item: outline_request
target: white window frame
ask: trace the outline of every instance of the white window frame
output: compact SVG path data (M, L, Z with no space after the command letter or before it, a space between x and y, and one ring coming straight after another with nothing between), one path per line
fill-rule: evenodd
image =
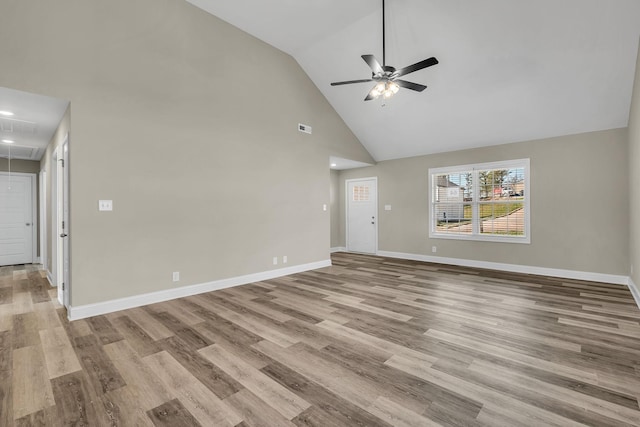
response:
M531 200L530 183L531 179L530 172L530 158L512 160L434 168L430 168L428 172L429 182L429 238L497 242L531 244L530 223ZM479 220L480 208L480 189L478 183L479 171L494 169L512 169L515 168L524 168L524 198L523 202L525 213L524 235L513 236L509 235L502 235L480 234L480 224ZM436 226L435 210L436 206L433 180L436 175L457 173L472 172L473 192L472 201L467 203L472 205L472 234L458 234L438 232Z

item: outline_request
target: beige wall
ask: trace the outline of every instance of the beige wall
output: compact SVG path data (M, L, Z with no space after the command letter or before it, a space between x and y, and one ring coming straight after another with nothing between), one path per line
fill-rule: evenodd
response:
M70 147L71 201L71 303L75 306L274 269L271 257L287 255L291 266L328 259L330 240L329 214L321 206L329 203L329 176L327 166L330 155L370 162L370 157L293 58L180 0L57 1L9 0L4 6L10 12L0 15L0 32L8 42L0 45L3 62L0 85L70 100L73 114ZM113 199L114 212L97 212L98 199ZM313 136L296 131L299 121L313 126ZM172 270L181 272L181 282L171 282Z
M381 162L373 167L340 172L342 194L338 200L343 200L344 179L377 176L379 192L379 250L389 251L580 271L622 275L628 275L628 196L627 129L612 130L418 157ZM514 244L436 239L429 239L428 168L514 159L531 158L531 244ZM385 204L393 205L391 211L383 210ZM437 246L437 254L431 254L431 246Z
M629 154L628 158L629 170L629 187L631 190L629 194L630 216L629 237L630 241L629 252L631 266L633 266L633 272L630 277L636 285L640 285L640 191L637 186L640 181L640 48L639 48L636 67L635 81L634 83L628 129L629 137Z
M38 174L40 170L40 165L38 161L25 160L11 159L11 172L22 173L31 173ZM4 158L0 158L0 172L8 172L8 159Z

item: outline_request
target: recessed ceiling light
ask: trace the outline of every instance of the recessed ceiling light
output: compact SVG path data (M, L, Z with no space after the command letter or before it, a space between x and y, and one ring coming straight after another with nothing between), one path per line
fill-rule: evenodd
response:
M13 116L14 114L13 112L7 111L0 111L0 115L7 116Z
M13 144L14 142L13 140L3 139L2 142L5 143L9 144Z
M335 163L331 163L330 165L331 167L335 167L338 165Z

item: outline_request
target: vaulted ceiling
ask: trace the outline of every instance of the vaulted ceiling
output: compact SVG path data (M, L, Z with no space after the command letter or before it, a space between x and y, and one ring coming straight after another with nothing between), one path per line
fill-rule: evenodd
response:
M432 56L437 57L441 64L405 76L406 80L429 86L423 93L403 89L383 106L381 101L362 101L374 84L368 83L331 87L331 81L365 79L371 77L371 70L359 56L372 53L382 61L382 0L326 0L313 2L296 0L186 0L293 56L375 159L384 160L627 126L640 28L640 2L636 0L386 0L387 32L387 64L399 68Z

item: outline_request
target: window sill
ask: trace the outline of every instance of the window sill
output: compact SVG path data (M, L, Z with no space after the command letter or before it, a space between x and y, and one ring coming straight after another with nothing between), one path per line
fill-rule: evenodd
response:
M525 244L530 244L530 236L519 236L515 237L491 235L453 235L449 234L437 233L429 232L429 238L434 239L463 240L469 241L490 242L508 243Z

